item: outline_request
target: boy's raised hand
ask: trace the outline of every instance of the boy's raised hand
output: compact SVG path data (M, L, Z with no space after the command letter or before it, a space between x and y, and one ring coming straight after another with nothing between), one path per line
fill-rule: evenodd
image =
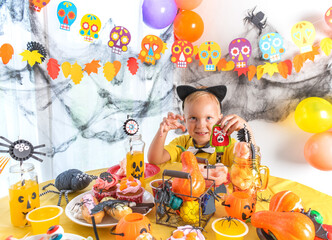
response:
M186 130L185 126L178 121L179 120L184 121L184 120L183 116L169 112L167 116L168 117L164 117L163 120L160 125L160 136L163 136L163 134L168 132L169 130L180 129L184 132Z
M223 130L222 131L228 135L231 135L234 131L238 131L244 127L244 124L248 125L246 121L237 115L233 114L225 116L220 120L220 125Z

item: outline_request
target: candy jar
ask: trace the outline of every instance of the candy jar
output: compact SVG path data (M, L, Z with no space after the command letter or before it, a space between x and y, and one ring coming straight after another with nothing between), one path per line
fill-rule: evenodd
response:
M126 145L126 153L127 151L126 158L127 162L126 169L126 175L127 177L132 176L137 179L141 181L142 185L144 185L145 161L144 163L144 151L145 143L142 139L141 134L137 134L132 136L128 136L127 142Z
M257 198L257 192L260 191L265 190L268 184L269 175L269 171L268 167L260 165L261 160L261 156L259 151L259 147L255 147L249 143L239 142L240 147L235 147L235 156L232 165L230 169L230 176L231 182L233 186L233 192L238 191L242 191L248 193L255 201Z
M23 227L29 224L26 218L27 213L36 208L40 206L39 193L39 188L37 174L35 171L34 165L31 163L21 162L10 167L8 180L9 184L9 202L10 208L11 222L14 226L19 227Z

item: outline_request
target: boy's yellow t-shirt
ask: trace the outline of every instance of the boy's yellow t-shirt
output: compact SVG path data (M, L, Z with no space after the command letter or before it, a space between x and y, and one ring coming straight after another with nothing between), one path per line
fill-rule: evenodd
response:
M193 141L193 139L189 136L191 135L183 135L181 136L176 138L171 141L168 145L164 146L164 149L167 150L171 157L170 162L181 162L180 156L181 156L182 151L177 145L181 146L187 149L191 146L194 146ZM221 161L224 165L229 167L232 165L234 156L233 151L236 140L232 138L232 142L230 146L225 148L225 151L222 157ZM208 159L210 165L211 164L216 164L216 152L212 153L212 154L204 152L199 152L194 156Z

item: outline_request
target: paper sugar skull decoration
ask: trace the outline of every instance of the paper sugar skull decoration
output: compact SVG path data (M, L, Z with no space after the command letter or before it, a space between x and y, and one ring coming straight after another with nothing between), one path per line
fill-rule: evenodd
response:
M148 35L143 38L143 39L141 43L142 50L141 51L138 58L143 62L150 63L155 66L155 61L160 59L161 58L161 54L165 52L166 48L166 43L165 43L158 37L154 35Z
M192 43L188 41L182 40L176 40L173 44L171 49L172 53L171 61L176 64L178 68L186 68L188 64L192 62L192 60L191 56L193 55L194 51L194 49Z
M77 9L75 5L71 2L67 1L64 1L58 4L57 13L58 19L60 23L60 29L70 31L70 27L74 22L76 20L77 14Z
M232 60L235 64L235 70L240 69L244 69L248 67L247 63L251 55L251 52L252 48L250 43L247 39L243 38L239 38L232 40L230 44L229 45L229 54Z
M216 151L216 162L221 162L221 154L222 156L224 152L226 147L230 146L231 142L231 138L225 133L222 132L222 129L220 125L214 125L212 131L212 133L210 137L210 146L215 147Z
M84 40L89 42L93 42L93 40L98 38L99 36L99 34L98 34L101 28L101 23L100 19L96 16L92 14L87 14L82 17L81 24L80 34L84 37Z
M40 12L42 8L46 6L50 1L51 0L30 0L30 4L33 9L38 12Z
M219 61L221 57L221 49L219 45L215 42L211 41L209 41L201 44L198 50L199 52L199 57L200 61L204 66L204 70L207 71L214 71L216 70L216 66Z
M330 7L325 14L325 21L331 29L332 27L332 7Z
M130 32L124 27L120 26L116 26L111 30L110 35L110 40L108 43L109 47L112 48L112 52L114 53L121 54L122 52L126 52L128 50L128 46L130 42L131 38Z
M272 33L268 33L262 36L259 42L259 46L262 52L262 57L266 60L270 60L271 64L273 62L279 61L281 59L281 55L284 54L285 50L283 46L283 40L280 34L273 32Z
M314 42L315 36L315 29L313 24L307 21L302 21L297 23L292 27L291 32L293 42L300 48L300 52L302 53L311 52L312 50L312 46Z

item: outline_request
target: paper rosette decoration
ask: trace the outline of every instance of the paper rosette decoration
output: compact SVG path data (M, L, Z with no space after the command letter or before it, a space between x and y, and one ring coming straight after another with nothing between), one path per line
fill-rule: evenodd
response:
M77 17L77 9L75 5L71 2L67 1L64 1L58 4L57 13L58 19L60 23L60 29L70 31L70 26L73 24Z
M199 57L200 61L204 66L204 70L207 71L216 71L216 67L221 57L221 49L219 45L215 42L211 41L209 41L201 44L198 50L199 52Z
M141 47L142 49L139 54L139 59L143 62L149 63L153 65L155 65L155 61L160 59L161 58L161 54L163 54L167 48L165 43L158 37L154 35L148 35L143 38L143 39L141 43Z
M110 35L110 40L108 43L109 47L112 48L112 52L114 53L121 54L122 52L126 52L128 50L128 46L131 40L131 35L129 31L129 30L124 27L120 26L116 26L111 30Z
M177 67L180 68L186 68L189 63L192 63L192 58L191 58L194 52L194 48L191 42L183 40L176 40L173 44L171 49L172 53L171 61L176 64Z
M99 34L98 34L101 28L101 22L99 18L95 15L91 14L87 14L83 16L81 20L81 28L79 32L84 38L84 40L89 42L93 42L93 40L98 38L99 36Z

